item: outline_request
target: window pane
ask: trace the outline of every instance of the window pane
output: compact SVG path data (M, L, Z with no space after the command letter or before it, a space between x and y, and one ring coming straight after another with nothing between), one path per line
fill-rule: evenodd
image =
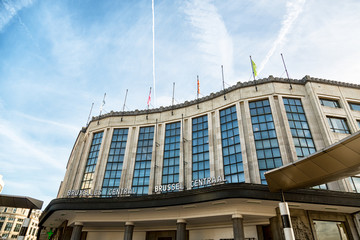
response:
M192 135L193 133L192 146L193 151L192 154L192 167L193 165L192 174L192 180L196 180L200 178L210 177L209 157L208 136L208 132L207 115L192 119ZM197 186L193 188L198 188ZM227 126L227 124L224 125Z
M253 121L252 122L254 133L256 135L256 139L255 143L257 152L257 157L259 164L260 176L262 184L266 184L266 181L264 175L265 172L274 168L282 165L282 162L276 134L271 111L269 100L266 99L249 103L250 111L251 115L251 119L261 119L262 122L259 124Z
M244 178L238 178L238 174L243 172L243 164L242 159L240 142L235 140L239 138L239 133L237 121L236 111L236 107L233 106L220 111L220 116L224 116L224 119L221 123L221 130L222 128L221 134L223 146L222 146L224 166L224 175L228 183L244 182ZM261 115L261 119L256 117L252 118L255 123L261 122L265 122L265 117ZM225 125L229 126L226 131L222 129Z
M111 196L112 189L118 189L121 177L125 150L126 146L126 142L128 134L128 129L114 129L113 135L108 158L107 164L105 172L105 176L103 181L102 192L102 196Z
M165 139L164 152L163 165L162 180L162 184L166 185L167 184L177 183L179 178L179 166L180 138L181 126L179 122L172 123L166 124L165 133Z
M85 168L83 179L81 185L81 189L84 190L90 189L91 183L93 179L93 174L95 171L95 167L98 159L98 155L100 148L103 135L103 132L99 132L94 134L87 161Z
M305 114L303 110L301 101L300 99L284 98L284 105L288 116L290 114L293 116L292 119L288 119L289 124L291 131L295 147L296 147L296 152L299 159L305 157L311 153L312 153L314 146L313 140Z
M154 129L154 125L149 127L140 127L139 137L136 156L133 181L132 186L133 190L136 190L136 194L139 195L148 194L148 188L149 180L151 165L152 151L153 143Z
M350 131L346 121L346 119L342 118L328 117L327 116L330 127L330 129L334 132L350 134Z

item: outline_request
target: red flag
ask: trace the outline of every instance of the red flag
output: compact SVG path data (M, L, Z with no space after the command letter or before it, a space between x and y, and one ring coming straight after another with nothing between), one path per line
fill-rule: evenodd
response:
M199 77L197 77L197 93L199 96L200 92L200 88Z
M149 106L151 99L151 86L150 88L149 97L148 98L147 105Z

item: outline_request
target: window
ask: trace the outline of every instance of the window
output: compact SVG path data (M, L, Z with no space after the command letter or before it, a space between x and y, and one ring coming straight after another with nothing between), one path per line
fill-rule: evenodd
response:
M5 227L4 231L9 231L10 232L12 228L13 224L14 223L7 222L6 226Z
M296 151L298 158L302 158L316 152L315 146L312 137L302 104L300 99L283 98L284 103L290 128Z
M7 218L3 216L4 217L0 217L0 220L5 220Z
M108 196L112 195L109 190L115 189L119 188L122 171L124 157L128 133L128 129L114 129L110 148L105 172L104 177L102 189L102 196Z
M349 102L349 105L351 109L356 111L360 111L360 104L358 103L353 103Z
M2 236L3 239L5 239L10 235L7 233L3 233Z
M355 192L360 193L360 177L358 176L352 176L351 178L350 176L350 181L352 188L353 192Z
M222 147L224 167L224 176L228 183L234 183L245 182L243 165L241 149L239 134L237 118L236 112L236 108L237 107L233 106L226 109L220 111L220 123L221 127Z
M330 127L330 129L334 132L341 133L350 134L350 131L346 121L346 119L342 118L328 117L327 116Z
M4 224L4 222L0 222L0 232L1 232L3 224Z
M322 106L324 106L336 108L340 108L340 106L338 100L326 99L322 99L321 97L320 102Z
M21 228L21 224L16 224L16 225L13 231L18 232L19 232Z
M152 153L154 133L154 125L149 127L141 127L140 129L137 149L134 172L132 187L132 189L136 194L140 195L144 194L148 194L149 179L150 175L151 165Z
M346 231L345 222L327 221L313 220L313 225L314 223L316 235L318 240L338 239L342 239L345 240L349 239Z
M96 133L94 134L90 150L85 168L85 170L83 178L81 185L81 189L83 190L90 189L90 185L92 182L99 153L103 134L103 132L99 132L101 133Z
M17 239L18 235L12 235L11 238L13 239Z
M357 122L360 129L360 120L357 120Z
M327 189L327 185L326 184L322 184L320 185L319 185L311 187L311 188L316 189L328 190Z
M206 115L200 117L192 119L192 180L195 180L210 177L209 149L208 126L208 119ZM192 188L197 188L196 186Z
M262 184L266 184L264 173L269 170L282 166L282 161L278 142L272 115L269 100L267 99L248 103L249 105L252 124L256 150L259 167L260 175L261 180Z
M179 170L180 148L180 137L181 125L179 121L174 123L166 124L165 135L164 154L163 163L162 180L162 184L170 184L179 182Z

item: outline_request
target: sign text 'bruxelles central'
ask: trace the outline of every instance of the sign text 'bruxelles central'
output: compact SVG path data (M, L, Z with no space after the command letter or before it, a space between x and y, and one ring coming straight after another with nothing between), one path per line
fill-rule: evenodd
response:
M113 196L136 195L136 190L129 188L111 188L109 189L103 189L93 190L89 189L85 190L67 190L67 197L90 197ZM192 180L191 184L191 188L201 187L205 187L219 184L227 182L221 175L217 177L211 177L193 180ZM184 186L180 182L176 183L163 185L159 185L155 186L155 193L164 193L173 191L184 190Z

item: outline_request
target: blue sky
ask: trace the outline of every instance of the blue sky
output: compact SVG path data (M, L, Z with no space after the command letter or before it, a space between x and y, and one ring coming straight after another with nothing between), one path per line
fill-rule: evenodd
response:
M94 104L93 115L98 115L104 92L107 94L104 112L122 110L126 89L129 89L126 110L145 109L149 90L153 86L152 0L129 1L91 0L0 0L0 172L5 182L4 194L25 195L44 200L46 204L56 196L60 183L64 176L67 161L78 132L86 123L92 102ZM360 83L359 61L360 55L360 0L319 0L315 1L297 0L252 1L248 0L155 0L155 66L156 84L152 99L152 107L171 105L173 81L176 83L175 96L176 104L196 98L196 75L200 76L201 94L205 96L222 89L220 65L224 65L225 82L227 86L251 80L250 54L258 67L259 78L273 76L286 77L279 53L284 54L290 77L300 79L306 75L344 82Z

